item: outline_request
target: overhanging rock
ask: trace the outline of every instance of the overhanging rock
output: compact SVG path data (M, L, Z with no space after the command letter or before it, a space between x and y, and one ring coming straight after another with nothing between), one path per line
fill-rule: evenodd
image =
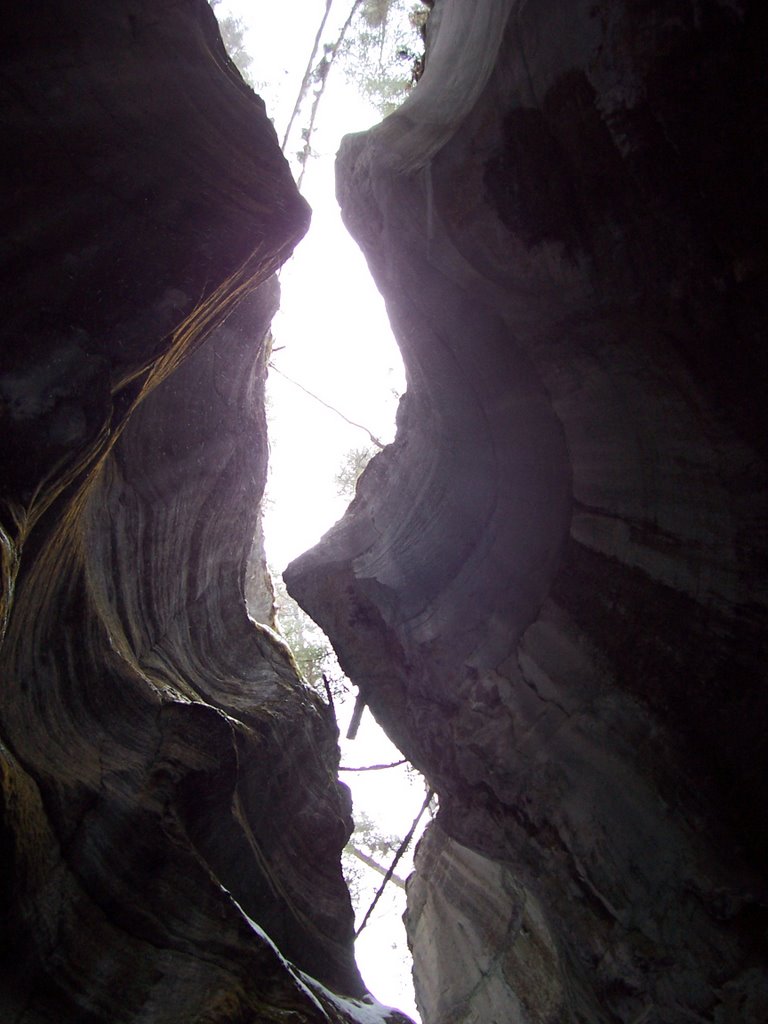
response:
M419 1002L426 1024L684 1021L760 1024L767 1016L765 859L767 830L765 359L766 246L764 12L753 4L505 3L437 0L430 22L426 72L410 100L379 127L344 141L338 158L337 187L344 216L383 294L408 372L395 443L370 463L345 518L285 573L290 591L329 634L344 667L385 729L439 792L441 815L418 858L408 914ZM487 892L508 907L453 906L437 882ZM462 920L465 949L454 940Z

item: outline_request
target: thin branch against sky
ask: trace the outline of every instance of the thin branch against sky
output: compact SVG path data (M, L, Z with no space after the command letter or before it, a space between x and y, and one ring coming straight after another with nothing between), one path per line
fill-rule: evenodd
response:
M324 72L312 106L309 124L303 133L304 143L302 167L297 183L298 188L301 189L311 151L311 140L315 127L318 110L325 91L327 81L330 71L355 15L364 0L355 0L336 40L323 59L325 63Z
M355 857L368 867L383 876L394 884L400 889L405 890L406 886L405 881L400 877L394 873L390 873L372 857L363 850L359 849L350 839L346 848L351 855Z
M292 126L297 116L308 87L323 33L333 4L333 0L326 0L326 7L315 38L312 50L300 86L295 104L287 125L282 142L282 150L285 151Z
M271 360L268 367L279 374L285 379L326 408L338 416L351 426L365 432L368 436L371 442L380 449L386 447L367 427L349 418L337 408L324 400L315 393L291 377L277 367Z
M378 890L361 923L355 933L356 940L366 926L388 883L391 879L398 863L410 844L421 819L426 812L434 795L433 789L429 788L423 803L407 834L402 841Z
M342 772L358 772L377 771L384 770L400 766L409 763L405 757L396 761L387 763L377 764L359 767L340 766L338 770Z

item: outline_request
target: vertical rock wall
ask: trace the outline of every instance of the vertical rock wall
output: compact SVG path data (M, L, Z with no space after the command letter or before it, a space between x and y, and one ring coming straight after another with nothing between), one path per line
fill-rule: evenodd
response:
M17 1024L123 1022L347 1021L405 1019L370 1008L352 953L353 917L338 860L351 825L347 792L337 784L337 728L326 706L305 687L283 642L246 615L243 579L257 526L267 458L263 389L268 354L264 340L279 297L273 274L305 231L308 219L262 105L227 60L211 10L203 0L97 1L17 6L3 15L3 335L0 368L2 597L0 681L0 1019Z
M768 1018L765 858L768 845L766 631L765 327L766 323L766 20L761 5L746 2L590 3L437 0L430 21L426 72L408 103L371 133L346 138L338 160L338 192L344 215L385 297L409 375L394 444L370 463L346 517L285 574L291 591L330 635L342 663L381 723L439 791L441 811L421 847L409 892L408 923L418 997L426 1024L585 1022L592 1024L758 1024Z

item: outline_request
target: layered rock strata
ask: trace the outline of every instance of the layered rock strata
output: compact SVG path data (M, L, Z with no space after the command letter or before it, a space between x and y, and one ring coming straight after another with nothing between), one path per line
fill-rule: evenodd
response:
M765 857L768 848L766 624L765 324L767 285L765 13L758 4L716 2L647 4L437 0L430 21L426 72L410 100L377 129L344 140L336 177L342 211L386 300L409 377L394 444L370 463L346 517L285 573L289 589L328 633L345 668L380 722L440 794L440 815L420 849L407 912L418 999L425 1023L758 1024L768 1018Z
M2 648L0 652L0 1019L17 1024L405 1020L371 1006L351 952L353 916L338 860L351 825L349 799L336 780L338 732L328 708L304 686L284 643L245 612L244 580L265 479L267 451L263 396L267 330L278 299L273 273L306 230L308 218L263 108L226 58L211 10L202 0L85 2L20 6L4 14L3 95L3 337L0 382L2 517ZM260 616L271 615L266 593Z

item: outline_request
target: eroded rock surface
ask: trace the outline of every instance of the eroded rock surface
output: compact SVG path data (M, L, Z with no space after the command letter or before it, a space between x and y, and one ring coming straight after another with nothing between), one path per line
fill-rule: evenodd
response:
M377 718L440 793L441 815L421 848L409 893L408 927L414 951L417 995L426 1024L684 1023L759 1024L768 1018L766 854L768 850L765 417L766 201L765 12L752 3L586 3L437 0L431 19L426 72L409 103L375 130L345 139L338 161L338 192L344 215L382 291L408 370L395 443L371 462L347 516L285 574L290 590L326 631Z
M0 388L2 515L2 649L0 653L0 1018L9 1024L65 1024L405 1020L370 1005L352 953L352 912L338 861L351 824L348 796L337 782L337 731L327 707L303 685L284 643L246 614L243 586L267 470L263 388L267 356L264 339L278 299L273 273L305 231L308 219L262 105L228 63L211 10L202 0L20 5L4 14L3 93L3 334ZM261 617L270 620L269 600L261 600Z

